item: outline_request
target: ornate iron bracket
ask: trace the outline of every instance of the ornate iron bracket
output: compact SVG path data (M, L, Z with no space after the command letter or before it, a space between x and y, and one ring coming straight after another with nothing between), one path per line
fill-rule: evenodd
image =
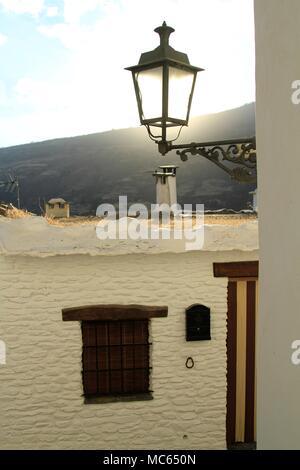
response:
M253 138L246 138L227 141L222 141L199 143L184 144L176 145L166 142L159 142L158 144L160 153L164 155L171 150L176 150L182 161L188 161L188 154L195 156L201 156L207 159L229 174L231 178L239 182L246 183L256 183L257 177L256 140L254 136ZM229 165L225 165L224 162L229 162Z

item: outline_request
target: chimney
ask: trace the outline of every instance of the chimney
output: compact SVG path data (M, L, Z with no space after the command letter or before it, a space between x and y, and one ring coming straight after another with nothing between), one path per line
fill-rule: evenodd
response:
M177 204L176 174L177 166L173 165L165 165L159 167L159 171L157 169L153 175L156 179L156 203L160 205L162 204L166 204L171 207L173 204Z

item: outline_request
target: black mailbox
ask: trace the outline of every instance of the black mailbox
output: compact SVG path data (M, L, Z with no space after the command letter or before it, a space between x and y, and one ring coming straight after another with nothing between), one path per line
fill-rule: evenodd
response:
M186 309L186 341L192 341L209 340L211 339L210 330L210 309L203 305L199 304L195 304Z

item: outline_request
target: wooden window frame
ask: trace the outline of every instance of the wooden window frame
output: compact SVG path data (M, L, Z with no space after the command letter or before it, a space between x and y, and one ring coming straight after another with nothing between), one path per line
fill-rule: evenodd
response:
M168 313L168 306L148 306L133 304L126 305L118 304L100 304L98 305L92 305L68 308L64 308L62 311L62 315L63 321L94 321L125 320L131 320L146 319L162 317L167 317Z
M136 391L121 393L120 392L114 393L111 389L111 382L109 393L88 394L84 393L84 404L108 403L118 401L148 400L153 398L149 385L150 369L150 352L151 344L149 341L149 320L152 318L166 317L168 314L168 306L148 306L132 304L131 305L113 304L101 304L99 305L94 305L66 308L62 310L62 315L63 321L78 321L82 322L82 340L83 344L82 349L83 353L88 346L84 344L83 325L88 325L89 322L97 328L97 326L112 324L116 321L120 325L130 322L137 322L147 322L147 343L142 346L147 346L148 356L147 367L143 367L143 371L147 369L148 377L148 390L140 392ZM82 381L84 389L85 387L85 378L84 374L87 372L84 367L84 359L82 355ZM95 371L97 375L97 392L99 392L98 381L98 373L104 372L104 370L99 369L97 364ZM120 335L120 344L116 345L121 349L123 355L123 341ZM108 373L108 377L111 377L113 369L110 364ZM133 336L132 344L133 350L137 345ZM124 392L123 381L123 374L122 377L122 387ZM106 347L110 346L109 339ZM109 327L107 327L107 332L109 332ZM96 343L94 348L98 348ZM98 354L98 349L96 349L96 354ZM124 367L124 371L128 370Z

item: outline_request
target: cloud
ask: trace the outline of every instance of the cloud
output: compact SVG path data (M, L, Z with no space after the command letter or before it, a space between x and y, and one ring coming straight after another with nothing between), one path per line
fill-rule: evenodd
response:
M6 104L7 104L8 99L6 86L5 86L4 82L0 81L0 105L2 106Z
M122 127L123 122L128 122L129 115L126 111L126 121L122 122L123 112L114 107L109 93L105 90L96 94L95 90L98 78L89 81L87 77L81 84L79 76L75 81L70 79L61 81L57 78L54 82L35 80L30 77L24 77L18 80L13 90L14 102L10 102L10 106L21 106L22 111L15 116L0 117L0 126L2 130L1 145L10 145L32 141L37 141L62 137L96 133L100 130L109 130L115 127ZM1 85L0 87L0 102L1 100ZM5 99L5 93L2 98Z
M138 116L131 75L123 68L137 63L141 52L150 50L158 46L158 37L152 30L165 20L176 29L170 41L174 48L188 53L191 63L207 69L199 75L193 101L192 116L231 108L254 100L254 52L253 9L252 0L189 0L187 9L186 0L154 0L150 2L138 0L64 0L64 19L55 20L50 23L44 15L37 26L39 32L51 40L59 41L65 49L65 59L60 67L54 68L49 75L37 80L27 70L14 85L13 98L14 109L20 109L17 122L22 124L22 136L17 141L25 141L103 131L107 129L139 125ZM15 128L21 133L20 126L16 123L5 139L13 139L13 144L16 140ZM0 0L0 4L11 3Z
M63 46L68 49L75 51L81 48L83 48L86 41L86 37L89 30L89 28L75 24L57 23L52 25L41 25L37 28L39 32L49 38L54 39L59 39Z
M73 135L94 132L136 125L136 110L134 104L134 97L130 81L125 87L118 82L118 73L111 76L108 72L103 76L103 70L96 68L92 70L81 63L79 67L77 61L65 69L63 78L60 74L50 80L36 80L30 77L24 77L18 80L13 89L14 102L17 106L21 106L26 113L49 115L52 123L47 125L48 119L44 119L44 126L50 133L50 126L53 126L53 117L55 113L61 125L60 135ZM126 96L131 106L123 106L122 96ZM72 133L72 123L75 125Z
M44 104L45 100L49 100L49 90L47 84L43 84L43 82L40 82L29 77L25 77L18 80L13 89L16 98L19 102L23 104L29 103L33 106Z
M8 38L7 36L1 33L0 34L0 46L5 44L7 42Z
M30 77L23 77L17 81L13 89L13 94L16 101L21 105L25 105L34 110L42 110L46 111L55 110L57 111L71 106L74 102L74 90L71 84L64 80L53 79L52 81L44 80L37 80Z
M25 13L30 14L35 17L38 17L39 15L42 11L44 7L44 0L0 0L0 4L6 11L13 12L19 14L23 14Z
M76 23L80 22L81 17L85 14L95 10L100 7L104 7L108 4L108 0L83 0L85 1L64 0L64 18L67 23Z
M55 17L59 15L59 10L57 6L50 6L52 7L47 7L46 14L47 17Z
M106 88L108 93L119 98L125 107L129 106L129 94L124 90L132 85L126 77L123 67L137 63L141 52L153 49L157 44L157 38L152 30L165 20L177 30L171 37L171 45L180 51L188 52L191 63L207 69L204 73L199 74L192 110L192 116L231 108L253 100L255 87L254 70L254 35L253 4L251 0L210 0L189 0L189 8L186 7L186 0L153 0L149 2L137 0L86 0L82 2L71 0L64 0L66 22L52 25L40 25L39 31L50 38L56 38L68 49L72 52L72 59L68 66L74 69L74 80L82 84L87 76L96 76L94 94L99 94L101 89ZM94 15L93 22L83 21L82 14L101 6Z

